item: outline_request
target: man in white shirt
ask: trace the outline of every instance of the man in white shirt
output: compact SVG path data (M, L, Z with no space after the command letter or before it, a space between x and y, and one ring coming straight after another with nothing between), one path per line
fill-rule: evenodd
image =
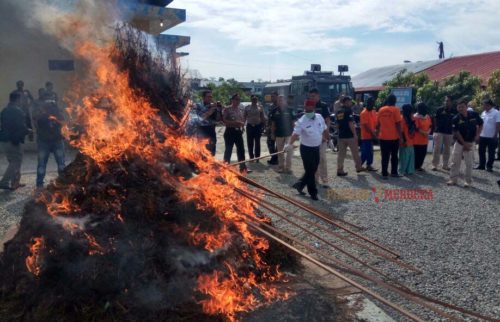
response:
M302 159L305 172L301 179L292 186L301 194L304 194L303 189L307 186L308 192L313 200L318 200L318 193L315 180L315 174L318 168L320 160L320 146L324 139L328 138L328 130L324 119L319 113L315 113L316 102L311 100L307 100L304 107L305 113L296 123L291 137L289 143L285 146L284 150L288 152L293 150L293 143L300 138L300 154Z
M474 169L481 170L486 170L492 173L493 169L493 165L495 157L495 152L498 134L500 130L500 112L494 108L494 105L491 99L485 99L483 102L483 107L484 111L482 112L481 117L483 120L483 126L479 140L479 165ZM488 159L486 162L486 151L488 148Z

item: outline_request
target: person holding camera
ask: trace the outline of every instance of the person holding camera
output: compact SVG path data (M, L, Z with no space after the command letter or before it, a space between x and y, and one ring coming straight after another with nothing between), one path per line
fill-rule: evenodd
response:
M216 141L217 143L215 127L217 122L220 121L220 112L217 107L217 105L213 103L213 96L211 90L207 90L202 92L202 96L203 102L196 104L195 108L195 112L201 120L197 128L197 133L198 137L205 139L209 141L206 147L214 157L216 151Z

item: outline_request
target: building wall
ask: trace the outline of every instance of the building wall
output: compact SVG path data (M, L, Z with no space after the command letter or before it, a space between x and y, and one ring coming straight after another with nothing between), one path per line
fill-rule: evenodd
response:
M22 12L18 9L10 5L9 1L0 1L0 109L7 105L9 93L14 90L16 81L23 80L25 84L25 89L29 90L36 99L38 95L38 89L44 87L45 81L50 81L54 83L55 90L61 98L68 89L70 85L70 80L81 72L81 64L74 62L75 71L49 71L49 60L71 60L73 59L70 53L60 47L55 40L36 29L32 29L25 26L25 21L30 17L24 17Z

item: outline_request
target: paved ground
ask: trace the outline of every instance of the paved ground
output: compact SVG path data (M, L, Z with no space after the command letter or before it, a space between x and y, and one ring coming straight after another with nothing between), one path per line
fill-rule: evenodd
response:
M329 151L327 155L330 185L330 189L320 188L321 201L314 202L308 198L300 196L290 187L303 172L299 154L295 152L292 175L283 175L276 172L264 162L248 164L254 172L248 175L270 188L328 211L333 215L364 227L364 234L388 246L401 254L404 260L421 269L424 273L419 275L402 270L376 258L365 257L371 264L410 287L425 294L499 318L500 314L500 214L500 188L495 182L500 179L500 163L495 164L493 173L473 171L474 188L452 187L445 186L448 176L445 171L417 173L411 177L393 178L387 181L382 180L379 173L364 173L356 176L351 158L346 160L345 168L349 175L341 178L335 176L336 162L336 153ZM25 201L29 198L34 187L36 160L35 154L27 154L23 166L23 181L29 185L14 192L0 192L0 237L14 223L18 222ZM384 191L392 192L396 189L418 189L432 190L432 200L384 200ZM337 252L282 220L274 217L274 223L281 229L288 231L309 244L344 260ZM396 297L382 292L393 300L413 309L427 320L437 320L435 316L419 310ZM222 160L223 146L222 134L220 130L216 157ZM348 245L340 244L363 258L368 255ZM0 154L0 174L4 170L6 163L4 156ZM380 156L376 152L375 167L380 167ZM51 158L48 171L55 171L55 164ZM263 154L268 153L264 137L262 141ZM397 320L402 319L390 310L386 311ZM429 155L424 166L429 169ZM56 172L49 172L48 177L53 178ZM369 193L374 187L378 193ZM380 197L379 203L375 201L375 197ZM235 150L232 159L236 160ZM297 212L301 216L309 215Z

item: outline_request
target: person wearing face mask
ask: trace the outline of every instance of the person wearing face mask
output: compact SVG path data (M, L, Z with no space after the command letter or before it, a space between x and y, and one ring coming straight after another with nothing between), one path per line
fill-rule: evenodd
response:
M373 97L369 97L367 100L367 104L365 110L364 108L360 115L361 137L361 163L362 165L366 162L367 167L366 168L367 171L376 171L378 170L372 167L374 154L373 149L373 141L376 137L375 127L377 115L374 107L375 101Z
M307 186L308 193L310 194L312 200L318 200L318 191L316 185L315 174L318 168L320 160L320 146L325 139L328 138L328 130L324 118L319 114L315 112L316 101L307 100L304 107L305 113L296 123L291 137L289 142L283 149L288 152L293 151L293 143L300 138L300 153L305 173L298 182L291 186L296 189L300 194L304 195L303 189Z

